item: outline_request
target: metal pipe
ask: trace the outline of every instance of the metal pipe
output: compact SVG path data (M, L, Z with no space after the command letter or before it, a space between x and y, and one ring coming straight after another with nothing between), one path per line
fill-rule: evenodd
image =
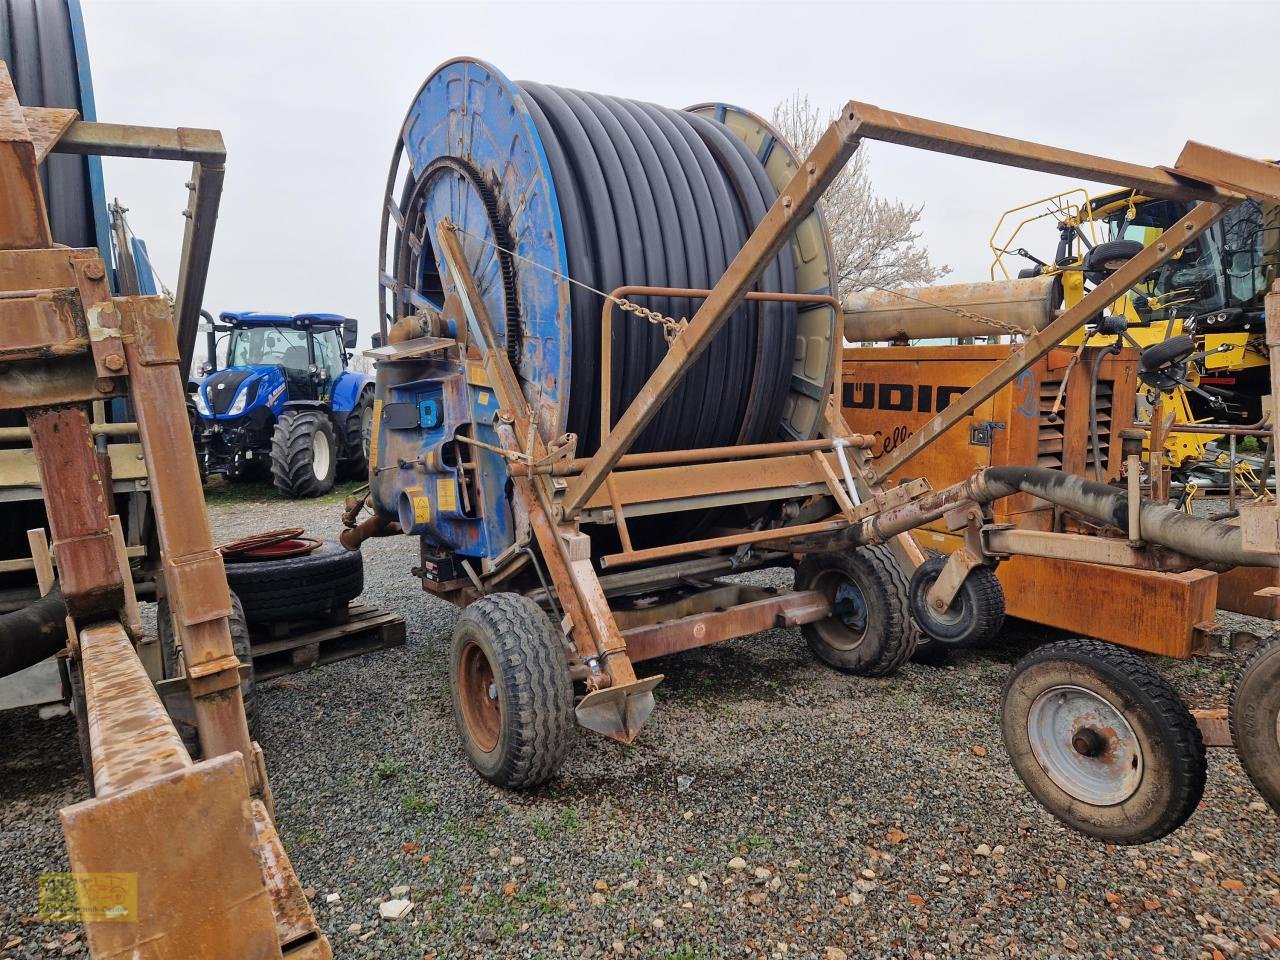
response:
M67 611L60 588L56 586L48 593L25 607L0 616L0 677L9 675L43 661L65 647L67 642Z
M1046 468L1013 466L987 468L962 482L867 519L849 529L852 543L878 543L899 534L939 519L963 502L988 503L1018 493L1028 493L1124 531L1129 528L1129 498L1116 488ZM1280 554L1244 551L1241 528L1194 517L1168 505L1142 500L1139 511L1139 526L1146 543L1169 547L1179 553L1208 563L1238 566L1280 567Z
M364 541L371 538L390 536L401 533L401 528L398 522L386 519L380 515L374 514L354 526L344 530L339 536L339 542L346 550L354 552L359 550Z
M866 435L855 434L842 438L823 438L809 440L673 451L659 451L623 456L616 465L616 469L624 469L684 465L695 463L720 462L763 456L804 453L834 449L838 439L842 440L845 446L868 449L874 441ZM548 473L556 475L571 475L581 472L592 458L577 459L532 467L519 462L511 464L511 474L524 477L531 473Z
M138 436L139 432L137 423L95 423L91 425L91 435L117 438ZM30 441L31 435L29 427L23 426L14 426L10 427L0 427L0 442L17 442Z

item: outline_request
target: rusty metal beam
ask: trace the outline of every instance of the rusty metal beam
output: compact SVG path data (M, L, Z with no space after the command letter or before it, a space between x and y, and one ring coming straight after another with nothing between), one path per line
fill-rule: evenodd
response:
M175 160L206 164L222 164L226 158L226 148L220 131L200 128L168 128L84 121L80 121L70 125L52 148L52 152L66 154L111 156L129 158Z
M164 771L139 757L147 777L126 788L63 808L61 816L72 871L81 874L97 874L136 889L136 914L125 922L101 920L84 923L91 955L102 958L234 957L240 960L279 960L281 951L272 901L265 884L256 852L252 812L245 786L244 760L234 753L192 765L189 760Z
M844 113L854 115L859 126L859 137L1088 181L1136 188L1148 196L1189 201L1235 202L1240 199L1238 194L1173 174L1163 169L1139 165L1007 137L884 110L869 104L851 101Z
M768 263L813 208L818 199L843 168L858 146L859 125L855 116L847 109L834 121L747 240L687 326L671 343L668 351L576 481L572 482L560 506L562 517L575 517L655 415L693 363L699 358L757 280Z
M38 173L37 149L27 125L6 65L0 60L0 185L0 249L18 249L51 246L52 237Z
M26 411L32 446L43 489L57 488L57 496L45 497L60 581L69 612L74 617L104 618L116 614L124 604L123 584L117 563L104 487L90 429L86 406L33 408Z
M207 160L194 164L189 188L189 203L184 215L187 219L185 228L175 293L174 316L179 347L179 369L184 381L189 376L207 280L207 275L225 171L221 161Z
M1280 168L1274 164L1251 158L1193 141L1188 141L1178 158L1173 173L1215 184L1228 190L1280 204Z
M1024 370L1044 356L1066 337L1190 243L1225 214L1226 208L1214 203L1201 203L1096 287L1074 306L1066 311L1048 326L1013 349L1008 358L995 366L973 386L925 424L905 442L876 463L875 482L882 482L950 428L992 396Z
M147 780L191 767L192 761L149 677L143 668L121 623L107 622L80 630L79 645L90 738L95 795L104 798L119 793Z
M130 390L146 463L164 565L164 578L192 694L202 748L207 757L236 751L249 760L253 755L240 688L239 661L233 650L228 625L231 603L221 556L214 549L207 514L200 499L190 495L201 486L192 435L185 417L173 414L184 409L185 395L178 369L177 346L167 304L161 297L117 298L116 303L124 325ZM263 792L254 764L246 764L253 778L252 793Z
M725 609L695 613L681 618L628 628L622 632L632 660L636 662L756 633L775 627L792 627L830 617L831 607L829 598L822 591L797 591L729 606Z

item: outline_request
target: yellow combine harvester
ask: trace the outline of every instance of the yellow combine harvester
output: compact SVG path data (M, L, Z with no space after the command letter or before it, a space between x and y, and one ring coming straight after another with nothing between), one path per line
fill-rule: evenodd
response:
M1269 393L1266 352L1263 343L1263 298L1280 265L1280 223L1275 206L1251 201L1242 204L1197 241L1110 305L1106 315L1090 330L1081 330L1063 344L1077 349L1111 346L1119 335L1126 344L1141 350L1140 379L1149 390L1139 397L1138 419L1150 423L1153 411L1151 395L1158 393L1177 424L1212 422L1246 426L1262 421L1262 397ZM1127 190L1092 197L1081 187L1016 207L1002 214L989 240L993 256L991 279L1010 279L1009 257L1022 257L1032 264L1017 271L1018 278L1053 276L1055 293L1064 309L1077 304L1093 286L1183 216L1189 205ZM1164 438L1164 462L1175 470L1211 459L1206 449L1215 433L1170 433ZM1052 261L1041 260L1018 243L1028 228L1049 216L1057 219L1058 242Z

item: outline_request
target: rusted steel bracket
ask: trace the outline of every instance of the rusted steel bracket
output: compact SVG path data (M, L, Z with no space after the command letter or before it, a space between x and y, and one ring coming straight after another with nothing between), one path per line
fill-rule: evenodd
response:
M230 604L220 557L213 550L202 499L191 434L187 428L180 358L169 307L161 298L111 298L100 252L53 247L36 164L51 151L109 153L113 136L120 155L179 155L221 162L221 137L213 131L167 131L73 123L60 111L21 111L5 66L0 62L0 408L25 409L52 532L60 585L68 606L68 649L83 684L83 721L96 797L61 811L73 871L132 876L138 892L136 918L85 924L95 956L185 956L328 959L330 952L269 821L270 794L260 749L249 740L227 622ZM138 620L107 467L95 450L88 401L129 395L148 471L180 641L183 645L206 762L193 764L120 619L136 630ZM54 582L42 530L29 536L42 594ZM205 266L192 257L193 288L203 289ZM193 229L207 252L212 217Z

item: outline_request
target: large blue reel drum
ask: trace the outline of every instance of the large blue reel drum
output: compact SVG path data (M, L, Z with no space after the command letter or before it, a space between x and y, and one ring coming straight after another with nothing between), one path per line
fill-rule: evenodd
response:
M790 147L756 115L724 104L705 104L682 111L625 99L509 80L491 65L470 58L442 64L425 82L410 106L388 177L381 251L380 317L391 340L429 330L456 334L456 295L435 234L442 220L453 224L496 334L517 373L545 441L574 433L581 457L600 444L602 295L625 285L712 288L798 165ZM376 509L424 539L424 554L440 558L440 582L459 574L447 558L495 559L512 546L516 533L505 461L482 446L457 442L460 434L494 446L496 402L478 363L450 363L438 352L379 364L378 463L372 487ZM633 452L711 447L815 437L840 351L837 318L827 305L750 301L741 306L634 445ZM616 310L611 335L610 406L616 421L668 349L662 326ZM833 294L832 258L820 213L813 213L765 270L757 289L787 293ZM633 300L670 318L693 317L699 300L632 296ZM640 525L639 537L652 541L664 536L657 524Z

